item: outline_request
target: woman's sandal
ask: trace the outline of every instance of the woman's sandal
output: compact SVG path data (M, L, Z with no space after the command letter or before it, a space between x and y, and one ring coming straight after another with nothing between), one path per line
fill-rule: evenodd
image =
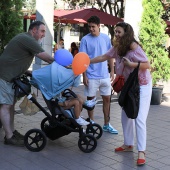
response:
M145 164L146 163L145 156L145 152L141 151L139 151L138 154L137 165L140 166ZM143 154L142 156L140 155Z
M129 146L123 145L121 147L115 148L115 152L132 152L133 150L133 146Z

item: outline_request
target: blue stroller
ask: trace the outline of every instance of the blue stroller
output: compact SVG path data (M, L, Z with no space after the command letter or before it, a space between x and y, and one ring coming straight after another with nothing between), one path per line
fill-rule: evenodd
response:
M75 98L77 97L75 93L72 90L68 89L71 86L78 86L80 82L80 76L75 77L73 73L72 69L68 69L60 65L55 62L40 69L33 71L30 81L26 75L14 80L15 85L16 89L20 89L21 93L25 93L23 94L28 96L26 97L33 102L46 116L41 122L41 129L32 129L28 131L25 135L24 139L24 143L27 149L31 151L36 152L41 151L46 146L47 140L47 136L51 140L55 140L61 137L69 134L72 132L78 132L79 134L78 146L80 150L86 153L92 152L97 146L97 140L101 137L103 132L101 126L96 123L91 124L89 118L85 120L90 122L86 127L85 133L83 127L76 122L74 116L74 109L72 108L65 110L58 104L59 100L54 97L62 92L62 95L67 98L71 96ZM32 85L40 90L46 103L50 113L40 105L34 97L29 93L29 89L30 85ZM87 105L83 105L83 108L90 110L93 110L95 106L89 108Z

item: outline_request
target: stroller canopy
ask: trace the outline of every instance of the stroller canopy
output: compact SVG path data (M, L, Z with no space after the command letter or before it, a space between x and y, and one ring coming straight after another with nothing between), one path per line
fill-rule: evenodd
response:
M67 88L68 88L71 86L77 87L80 83L80 74L79 76L75 76L72 70L73 69L68 69L60 65L55 62L52 63L40 69L36 70L32 72L32 78L30 82L32 85L39 89L47 100L49 100L51 99L60 93Z

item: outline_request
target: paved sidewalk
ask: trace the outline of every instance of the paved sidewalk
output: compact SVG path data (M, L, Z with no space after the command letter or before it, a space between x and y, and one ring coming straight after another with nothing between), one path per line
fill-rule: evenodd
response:
M119 131L119 135L115 135L104 132L101 138L97 142L97 148L93 152L89 153L84 153L79 150L78 143L78 133L71 133L54 141L48 140L46 147L42 151L38 152L32 152L28 150L24 147L17 147L4 145L3 142L4 134L3 129L0 129L0 169L3 170L63 170L133 170L137 169L144 170L170 170L170 109L170 103L164 102L160 105L151 105L147 123L147 128L148 136L147 140L146 163L143 167L136 167L137 151L135 150L131 153L126 152L119 153L115 153L114 150L115 147L122 145L123 141L123 137L120 116L120 108L117 102L113 102L111 105L111 124ZM45 116L41 111L35 115L31 116L25 116L22 114L17 114L15 118L16 128L19 131L24 134L29 130L35 128L40 128L40 124L42 120ZM95 121L103 127L103 120L102 105L96 105L95 112ZM76 89L75 87L73 90L83 95L83 86L81 86ZM45 104L40 94L39 93L38 100L45 108ZM87 117L86 110L82 110L82 116ZM18 102L16 109L18 109ZM97 99L100 99L99 95Z

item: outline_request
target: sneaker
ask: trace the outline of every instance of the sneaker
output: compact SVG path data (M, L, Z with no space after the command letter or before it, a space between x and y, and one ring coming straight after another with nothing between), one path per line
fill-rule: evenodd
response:
M86 100L84 104L85 105L89 107L92 107L96 105L97 101L96 100L96 96L94 99L90 100Z
M9 145L22 146L24 146L24 140L22 140L15 137L17 136L13 135L11 138L7 139L5 135L4 140L4 144Z
M16 129L13 133L17 139L25 140L24 139L24 135L20 134Z
M104 125L103 127L103 131L108 132L114 134L118 134L118 131L111 126L110 123L108 125Z
M97 101L97 100L96 96L95 98L94 98L90 101L95 102Z
M94 120L90 119L90 121L93 125L95 123Z
M85 126L89 124L91 124L82 118L80 117L77 119L75 119L78 124L83 126L84 125Z

